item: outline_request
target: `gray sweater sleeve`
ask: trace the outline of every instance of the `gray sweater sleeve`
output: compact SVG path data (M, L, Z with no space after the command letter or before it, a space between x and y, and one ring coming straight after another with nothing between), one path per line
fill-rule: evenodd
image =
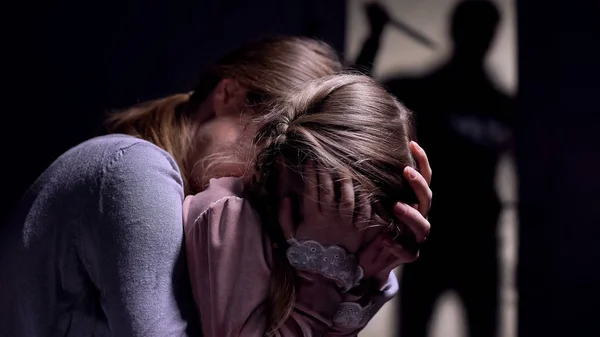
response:
M106 161L104 168L98 177L97 192L97 213L95 218L82 228L82 259L92 281L100 290L100 303L108 321L108 326L113 336L173 336L194 335L195 326L189 323L197 320L190 289L183 245L182 208L183 196L182 181L175 162L167 153L146 142L138 142L123 148Z

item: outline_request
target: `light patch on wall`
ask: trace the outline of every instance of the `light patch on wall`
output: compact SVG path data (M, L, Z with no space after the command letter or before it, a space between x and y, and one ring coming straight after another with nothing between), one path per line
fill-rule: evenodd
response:
M375 62L374 75L381 80L399 74L411 75L423 73L447 59L451 51L451 43L448 32L452 10L460 0L382 0L381 2L388 10L393 18L413 27L436 42L437 47L433 50L417 42L413 38L391 25L387 27L382 38L380 50ZM517 88L516 53L516 31L515 8L514 0L496 0L502 19L494 42L486 63L486 67L500 88L510 94L514 94ZM346 57L349 61L355 59L368 33L368 25L364 10L365 0L348 0L347 12Z
M448 59L452 48L448 30L453 9L461 0L380 0L393 18L417 30L436 43L436 48L432 49L416 41L405 33L391 25L386 28L382 38L379 52L375 61L374 76L379 79L383 79L406 75L418 75L431 70ZM499 255L501 264L499 328L497 336L508 337L516 337L517 303L518 298L515 285L516 247L518 241L517 232L517 182L514 163L511 154L504 154L499 163L496 185L500 199L505 205L498 228L499 246ZM515 0L495 0L502 15L500 24L486 62L486 68L500 89L514 96L517 90L517 61ZM439 298L441 305L432 319L430 337L464 335L464 309L458 305L459 299L450 293ZM367 0L347 0L346 59L351 62L355 60L368 34L368 24L364 9ZM395 337L398 318L397 298L382 309L360 335L362 337ZM401 275L401 268L397 272Z

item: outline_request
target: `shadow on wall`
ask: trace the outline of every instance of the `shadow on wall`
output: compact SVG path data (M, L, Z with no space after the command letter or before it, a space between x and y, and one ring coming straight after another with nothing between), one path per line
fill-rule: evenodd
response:
M449 29L452 45L449 60L419 76L391 77L382 74L386 87L408 107L415 112L419 141L427 151L436 174L431 187L436 193L429 218L434 225L418 261L405 265L402 274L400 300L400 336L426 337L434 306L440 295L449 290L456 293L465 307L467 326L471 336L492 336L496 333L499 302L499 269L497 235L499 216L503 208L494 185L500 156L512 148L513 99L500 91L485 68L485 62L502 16L494 1L468 0L459 2L452 10ZM357 68L371 73L379 49L385 47L382 36L386 27L398 29L427 49L437 48L435 40L406 23L393 19L384 5L372 3L364 6L369 25L369 34L357 57ZM399 53L394 56L400 58L403 54Z

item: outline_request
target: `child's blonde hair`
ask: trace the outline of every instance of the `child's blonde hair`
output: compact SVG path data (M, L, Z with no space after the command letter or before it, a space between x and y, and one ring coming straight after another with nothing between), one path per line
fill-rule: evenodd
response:
M285 241L281 234L277 220L279 200L277 186L279 173L277 164L282 158L290 169L300 173L308 159L319 169L334 174L343 170L352 178L357 199L356 203L369 202L377 216L372 225L388 226L393 235L403 230L392 213L392 204L398 201L414 202L415 197L402 173L406 166L416 166L408 144L414 137L412 113L372 79L364 75L339 74L310 81L268 106L268 111L259 115L254 122L258 129L254 144L256 155L253 161L255 172L250 188L265 230L274 242L284 248ZM270 302L271 308L270 327L275 330L287 317L294 303L294 290L293 277L284 254L284 249L275 251L276 268L273 278Z

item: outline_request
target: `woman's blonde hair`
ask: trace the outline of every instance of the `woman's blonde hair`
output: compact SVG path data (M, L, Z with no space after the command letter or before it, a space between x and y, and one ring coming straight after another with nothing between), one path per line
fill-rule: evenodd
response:
M191 127L194 113L222 78L233 78L248 89L247 101L249 105L254 107L270 100L285 96L290 90L307 81L341 71L342 65L335 51L326 43L308 38L294 37L278 37L265 39L248 44L231 52L222 58L210 69L199 76L198 84L192 93L184 93L142 103L121 112L109 116L107 123L108 131L112 133L124 133L150 141L170 153L180 168L186 194L198 192L192 189L189 176L193 163L187 163L188 155L195 143L192 137Z
M288 168L301 174L304 165L310 160L318 170L324 170L332 174L342 171L347 171L353 181L357 203L366 202L372 205L376 217L369 225L387 226L392 235L399 235L404 228L398 224L392 212L393 204L398 201L414 202L416 197L402 173L405 166L416 166L408 144L414 137L412 113L372 79L364 75L339 74L310 81L268 106L268 111L258 116L254 121L259 127L254 143L256 154L254 161L255 174L249 184L250 198L261 216L264 230L280 248L286 245L277 220L279 204L278 187L279 175L277 163L283 159ZM274 249L275 262L270 303L270 326L272 332L284 322L293 307L295 290L293 272L287 263L284 249Z

